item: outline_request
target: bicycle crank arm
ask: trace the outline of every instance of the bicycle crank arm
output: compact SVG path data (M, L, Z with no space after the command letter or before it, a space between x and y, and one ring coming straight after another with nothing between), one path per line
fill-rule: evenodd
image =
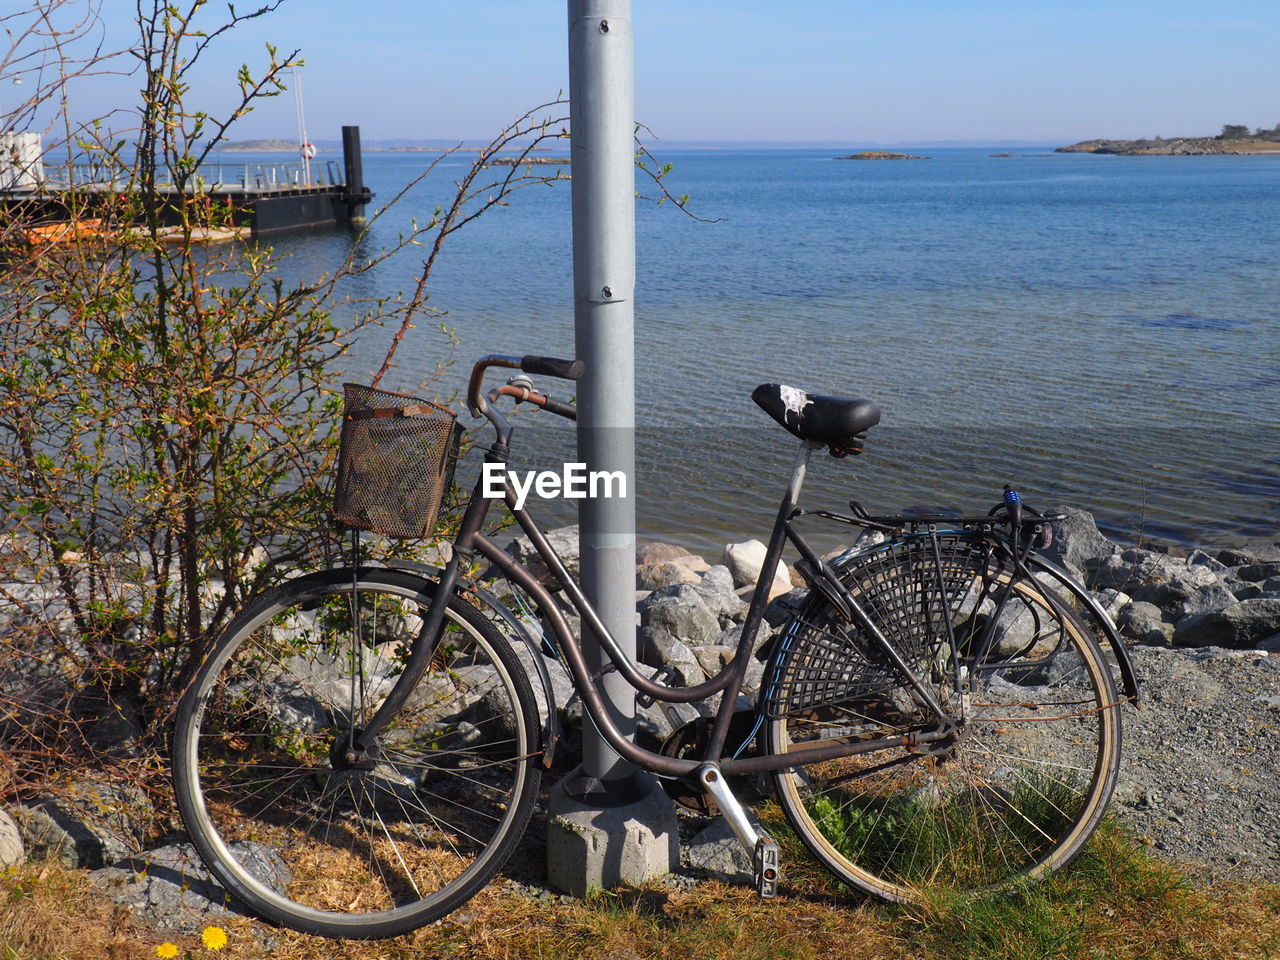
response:
M759 833L752 824L745 811L729 787L726 779L715 764L706 764L697 771L698 781L719 807L732 831L752 859L755 885L760 896L767 899L777 896L780 873L778 848L776 842L766 835Z

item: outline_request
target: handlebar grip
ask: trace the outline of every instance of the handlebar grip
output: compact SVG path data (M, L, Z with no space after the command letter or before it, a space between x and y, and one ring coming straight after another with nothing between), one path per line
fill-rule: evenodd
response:
M577 410L576 405L549 397L546 397L542 409L570 420L576 421L577 417Z
M554 376L558 378L576 381L582 377L585 371L585 366L581 360L567 360L548 357L532 356L524 356L520 362L520 369L524 372L536 375Z

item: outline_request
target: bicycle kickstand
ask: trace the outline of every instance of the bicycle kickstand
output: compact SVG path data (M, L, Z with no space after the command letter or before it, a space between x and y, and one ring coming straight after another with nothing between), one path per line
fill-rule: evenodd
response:
M755 887L759 895L766 900L777 897L780 877L780 862L778 845L771 837L756 830L743 808L729 787L726 779L715 764L706 764L697 771L698 781L718 805L733 833L752 858Z

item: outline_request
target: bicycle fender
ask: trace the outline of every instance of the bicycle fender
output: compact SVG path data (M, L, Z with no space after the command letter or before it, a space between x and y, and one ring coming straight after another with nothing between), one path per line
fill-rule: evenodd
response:
M549 769L552 765L556 747L563 737L558 714L559 705L556 701L552 682L541 652L542 638L533 636L528 625L489 591L477 585L459 581L458 594L473 594L485 606L505 623L530 652L536 675L544 693L547 706L547 718L544 723L543 736L544 744L543 767ZM384 561L389 568L409 571L438 582L442 569L422 562L399 558L391 558Z
M1080 584L1062 567L1037 555L1033 555L1026 560L1033 569L1047 573L1060 583L1095 616L1097 622L1101 624L1107 639L1116 657L1123 684L1125 694L1137 708L1141 709L1139 680L1127 650L1112 619L1088 590Z

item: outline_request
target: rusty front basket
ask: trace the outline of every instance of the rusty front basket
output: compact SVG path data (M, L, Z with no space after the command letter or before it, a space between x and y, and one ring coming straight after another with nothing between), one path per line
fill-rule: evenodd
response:
M391 538L422 538L432 535L440 506L451 486L462 429L451 411L434 403L357 384L345 384L343 425L341 433L338 473L331 518L339 525L375 532Z

